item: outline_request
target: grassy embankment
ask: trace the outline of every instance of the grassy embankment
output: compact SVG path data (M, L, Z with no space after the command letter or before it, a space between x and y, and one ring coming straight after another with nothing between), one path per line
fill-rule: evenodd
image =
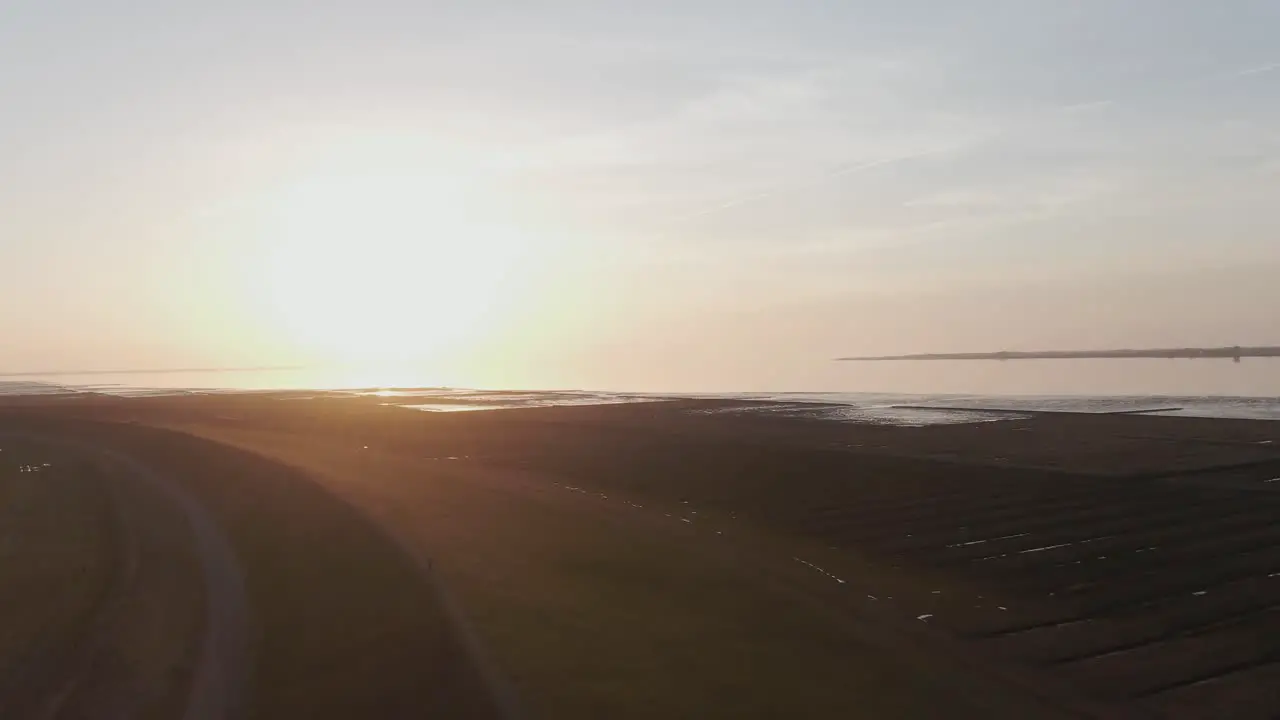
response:
M454 718L492 717L491 705L443 615L436 596L412 560L356 512L293 469L252 454L199 439L136 425L112 426L63 421L43 422L38 427L124 452L178 483L200 500L230 538L244 572L253 625L253 660L249 715L255 718L449 717Z
M433 556L534 716L566 718L735 717L939 717L982 717L953 686L903 665L862 641L844 625L774 582L777 576L696 546L710 539L683 532L669 532L597 511L545 479L529 482L504 469L378 451L336 434L314 435L245 427L186 424L186 429L280 459L302 469L394 531L422 553Z
M57 446L11 440L0 441L0 510L4 531L0 547L0 684L5 717L93 717L116 712L144 719L174 717L184 705L200 629L203 596L196 562L183 521L173 515L164 501L130 483L111 463Z

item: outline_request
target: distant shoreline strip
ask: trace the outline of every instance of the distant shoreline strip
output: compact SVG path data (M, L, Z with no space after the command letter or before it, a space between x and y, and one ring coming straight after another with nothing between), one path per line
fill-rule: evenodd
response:
M4 372L0 372L0 378L85 376L90 375L139 375L164 374L232 373L278 371L294 371L306 369L302 366L260 366L258 367L209 368L128 369L114 369L82 370Z
M894 361L917 360L1017 360L1040 359L1137 359L1142 358L1165 359L1230 359L1280 357L1280 346L1255 346L1251 347L1233 346L1234 347L1136 349L1069 351L1006 351L982 353L934 353L878 356L861 356L836 358L837 361Z
M1078 410L1056 410L973 407L918 405L892 405L890 409L976 413L985 413L1019 415L1138 415L1156 413L1164 413L1182 411L1184 407L1161 407L1100 411Z

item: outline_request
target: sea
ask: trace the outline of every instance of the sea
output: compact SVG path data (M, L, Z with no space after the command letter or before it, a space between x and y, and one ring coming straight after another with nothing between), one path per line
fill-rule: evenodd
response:
M345 377L290 370L241 372L227 371L98 374L0 378L0 396L97 394L124 397L289 391L281 400L295 401L334 396L370 396L408 411L443 413L460 412L492 412L522 408L654 402L676 399L725 399L738 401L733 408L704 411L766 414L824 419L829 421L914 426L1010 420L1034 412L1123 413L1280 421L1280 395L1194 393L930 392L878 392L861 390L821 392L668 392L576 389L514 390L462 388L391 388L345 383ZM1280 361L1265 365L1280 378ZM1218 363L1213 372L1231 371L1229 363Z

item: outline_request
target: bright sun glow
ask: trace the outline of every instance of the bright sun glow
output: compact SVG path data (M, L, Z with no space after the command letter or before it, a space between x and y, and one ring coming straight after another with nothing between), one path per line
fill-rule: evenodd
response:
M469 215L462 197L447 182L437 179L384 174L313 179L295 186L283 195L270 239L273 255L269 270L270 301L281 322L300 346L328 361L371 367L429 364L493 333L504 309L517 300L517 273L529 258L529 242L516 231Z

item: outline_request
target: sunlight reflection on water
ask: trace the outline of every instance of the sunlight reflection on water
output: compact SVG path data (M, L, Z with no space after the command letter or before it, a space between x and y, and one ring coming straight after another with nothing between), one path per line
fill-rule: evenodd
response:
M1280 420L1280 397L1161 396L1022 396L835 392L827 393L634 393L574 391L504 391L449 388L373 388L362 390L342 390L323 385L308 386L279 382L275 389L316 391L316 398L359 396L407 400L398 406L425 412L460 412L545 407L598 405L683 400L729 400L743 403L736 407L705 411L804 417L844 422L913 426L1017 420L1025 412L1075 412L1090 413L1127 412L1177 416ZM173 387L176 376L138 376L119 377L120 384L103 384L100 377L32 379L0 381L0 396L70 395L88 393L126 397L220 393L273 392L265 375L251 386L219 389L214 383ZM240 377L224 375L216 377L227 383Z

